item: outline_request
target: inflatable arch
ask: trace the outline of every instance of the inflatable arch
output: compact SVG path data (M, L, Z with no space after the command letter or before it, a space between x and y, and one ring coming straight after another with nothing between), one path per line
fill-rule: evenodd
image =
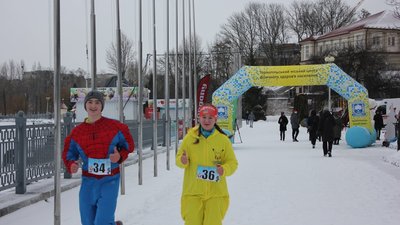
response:
M237 98L253 86L297 86L326 85L347 100L348 104L350 128L346 134L346 140L349 145L356 148L366 147L375 141L375 137L374 130L371 125L370 113L368 103L368 90L344 72L339 67L334 64L320 64L318 65L271 66L244 66L233 76L214 92L212 96L212 102L218 109L218 124L223 128L232 132L234 131L236 115Z

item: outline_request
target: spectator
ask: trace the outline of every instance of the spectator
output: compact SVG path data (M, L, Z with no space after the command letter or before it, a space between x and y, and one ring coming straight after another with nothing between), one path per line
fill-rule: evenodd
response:
M251 111L248 117L251 129L252 127L253 129L253 123L255 119L255 115L254 115L253 111Z
M376 110L375 113L374 118L373 116L374 123L374 127L376 132L377 140L380 140L381 130L384 126L382 114L380 110Z
M307 121L307 127L309 134L309 138L311 142L312 146L312 148L315 148L316 141L317 139L317 135L319 124L319 116L317 116L316 111L317 110L312 110L310 114L310 116Z
M280 139L281 141L285 141L285 133L287 129L288 120L283 111L282 113L281 111L281 115L278 121L278 123L280 126L279 131L280 129Z
M332 114L328 110L324 110L320 119L319 128L320 133L322 138L323 146L323 152L324 156L327 156L332 157L332 148L334 136L334 132L335 120Z
M341 134L343 127L343 122L341 117L340 112L337 112L334 117L335 121L334 132L334 137L333 144L338 146L341 139Z
M298 112L297 114L297 110L293 110L293 112L290 117L290 121L292 128L292 136L293 142L298 142L297 138L299 133L300 122Z
M249 125L249 114L250 114L248 110L246 110L245 115L246 125Z

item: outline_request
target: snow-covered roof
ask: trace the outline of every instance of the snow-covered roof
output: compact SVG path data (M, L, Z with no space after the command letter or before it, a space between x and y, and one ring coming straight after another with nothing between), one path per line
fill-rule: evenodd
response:
M358 21L347 26L341 27L337 29L323 35L316 39L319 40L347 34L353 31L364 29L391 29L400 30L400 18L396 17L393 10L385 10Z

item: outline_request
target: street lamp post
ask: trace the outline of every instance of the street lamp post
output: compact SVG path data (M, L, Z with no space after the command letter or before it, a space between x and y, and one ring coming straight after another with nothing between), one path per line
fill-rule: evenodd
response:
M335 61L335 57L330 55L329 55L324 58L324 59L326 63L333 63ZM331 90L328 86L328 110L331 111Z

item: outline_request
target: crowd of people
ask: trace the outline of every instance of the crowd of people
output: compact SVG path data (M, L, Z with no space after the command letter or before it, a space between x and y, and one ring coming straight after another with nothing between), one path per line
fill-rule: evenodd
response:
M321 111L318 116L316 110L311 110L309 116L306 121L307 131L309 134L309 139L311 142L312 148L315 148L316 142L317 140L322 141L323 153L324 156L332 157L332 145L339 145L341 137L341 132L343 128L341 113L332 114L328 109ZM297 138L299 133L300 122L300 118L296 109L292 113L290 117L290 122L292 129L292 138L293 142L298 142ZM281 115L278 120L280 135L280 140L285 142L285 134L289 121L284 112L281 112Z
M285 115L285 112L281 112L280 116L278 120L280 137L280 141L285 141L287 128L289 121L291 126L292 142L298 142L299 129L301 125L307 127L307 131L309 134L309 139L311 142L312 148L315 148L317 140L322 142L323 155L325 156L332 157L332 149L333 145L339 145L340 143L342 130L344 126L343 123L343 115L342 111L331 113L328 109L322 110L317 114L317 110L311 110L309 116L305 119L306 123L302 125L300 116L298 110L294 109L291 114L289 118ZM255 118L253 111L246 111L245 116L247 126L248 124L252 129Z

